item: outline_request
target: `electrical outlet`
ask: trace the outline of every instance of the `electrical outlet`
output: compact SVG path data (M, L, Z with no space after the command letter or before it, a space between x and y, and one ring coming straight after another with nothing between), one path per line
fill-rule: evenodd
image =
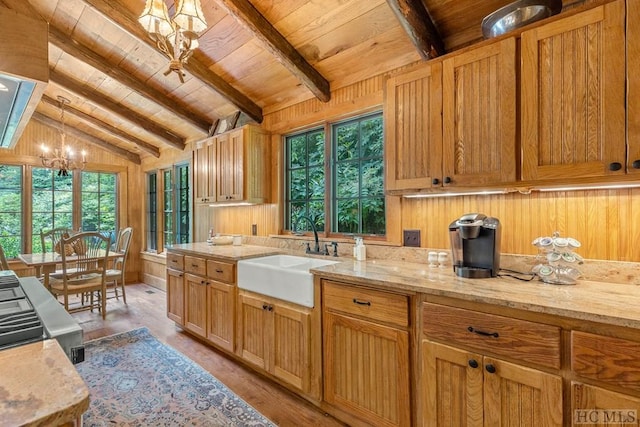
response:
M251 229L252 236L256 236L257 234L257 224L252 224Z
M409 247L421 247L420 230L403 230L403 245Z

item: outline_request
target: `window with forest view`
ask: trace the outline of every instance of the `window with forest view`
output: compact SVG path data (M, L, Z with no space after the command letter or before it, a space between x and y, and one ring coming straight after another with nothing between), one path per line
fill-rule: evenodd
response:
M48 230L62 227L76 229L80 226L73 227L73 203L74 199L73 184L73 177L76 172L70 171L67 176L57 175L57 170L45 168L32 168L32 231L31 236L33 254L42 252L40 235L42 230Z
M18 254L22 252L22 229L23 225L22 204L22 166L0 165L0 242L7 258L15 258Z
M175 165L170 168L159 171L147 172L147 201L146 205L147 223L146 250L152 252L173 244L187 243L191 241L191 207L189 163Z
M301 221L301 217L309 217L314 223L318 231L345 234L374 235L380 236L386 234L385 221L384 176L383 163L383 121L381 112L329 125L330 133L328 141L324 127L286 137L286 175L285 228L292 230L311 230L307 221Z
M147 218L146 235L147 233L146 245L148 251L157 251L157 172L152 172L147 174Z
M97 231L111 238L111 243L114 244L117 236L116 224L117 202L117 187L116 174L111 173L89 172L82 172L81 197L81 216L82 224L81 229L84 231Z

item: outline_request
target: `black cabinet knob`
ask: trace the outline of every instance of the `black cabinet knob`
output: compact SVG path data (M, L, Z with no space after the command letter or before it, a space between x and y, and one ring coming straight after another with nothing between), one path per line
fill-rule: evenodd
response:
M472 368L478 368L479 364L478 363L475 359L470 359L468 362L469 366Z
M269 307L265 304L263 304L262 309L265 310Z
M439 180L438 178L433 178L432 183L434 185L438 185L440 181Z
M636 169L640 169L640 160L636 160L632 162L632 168Z
M612 162L611 164L610 162L609 169L611 171L617 171L621 169L622 169L622 164L618 162Z
M485 367L486 371L490 373L495 373L496 371L496 370L495 366L491 364L487 364Z
M447 184L451 183L452 181L452 179L451 178L447 176L447 177L444 178L444 183Z

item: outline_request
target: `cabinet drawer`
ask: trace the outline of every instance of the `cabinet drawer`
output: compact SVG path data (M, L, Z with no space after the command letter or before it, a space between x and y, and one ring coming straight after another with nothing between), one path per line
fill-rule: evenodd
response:
M167 261L166 262L167 268L171 268L177 270L183 271L184 269L184 256L180 254L171 253L167 253L166 259Z
M202 258L195 257L189 256L184 256L184 270L190 273L202 276L206 276L206 260Z
M573 371L580 376L640 391L640 360L638 356L640 349L640 342L624 339L576 331L571 332L571 366Z
M474 349L554 368L559 368L561 361L561 329L558 327L469 310L430 303L423 303L423 333L428 337L473 348Z
M221 282L230 283L235 283L235 264L231 263L217 261L211 260L207 260L207 273L208 277Z
M402 327L407 327L409 324L409 318L408 297L381 291L353 287L328 281L323 281L323 301L324 309L338 311L361 316L372 320L390 323Z

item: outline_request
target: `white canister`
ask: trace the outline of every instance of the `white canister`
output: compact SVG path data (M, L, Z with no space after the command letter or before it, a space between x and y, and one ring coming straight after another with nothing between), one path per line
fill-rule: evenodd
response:
M238 246L240 246L242 243L242 236L240 235L233 235L233 242L232 240L233 245Z

